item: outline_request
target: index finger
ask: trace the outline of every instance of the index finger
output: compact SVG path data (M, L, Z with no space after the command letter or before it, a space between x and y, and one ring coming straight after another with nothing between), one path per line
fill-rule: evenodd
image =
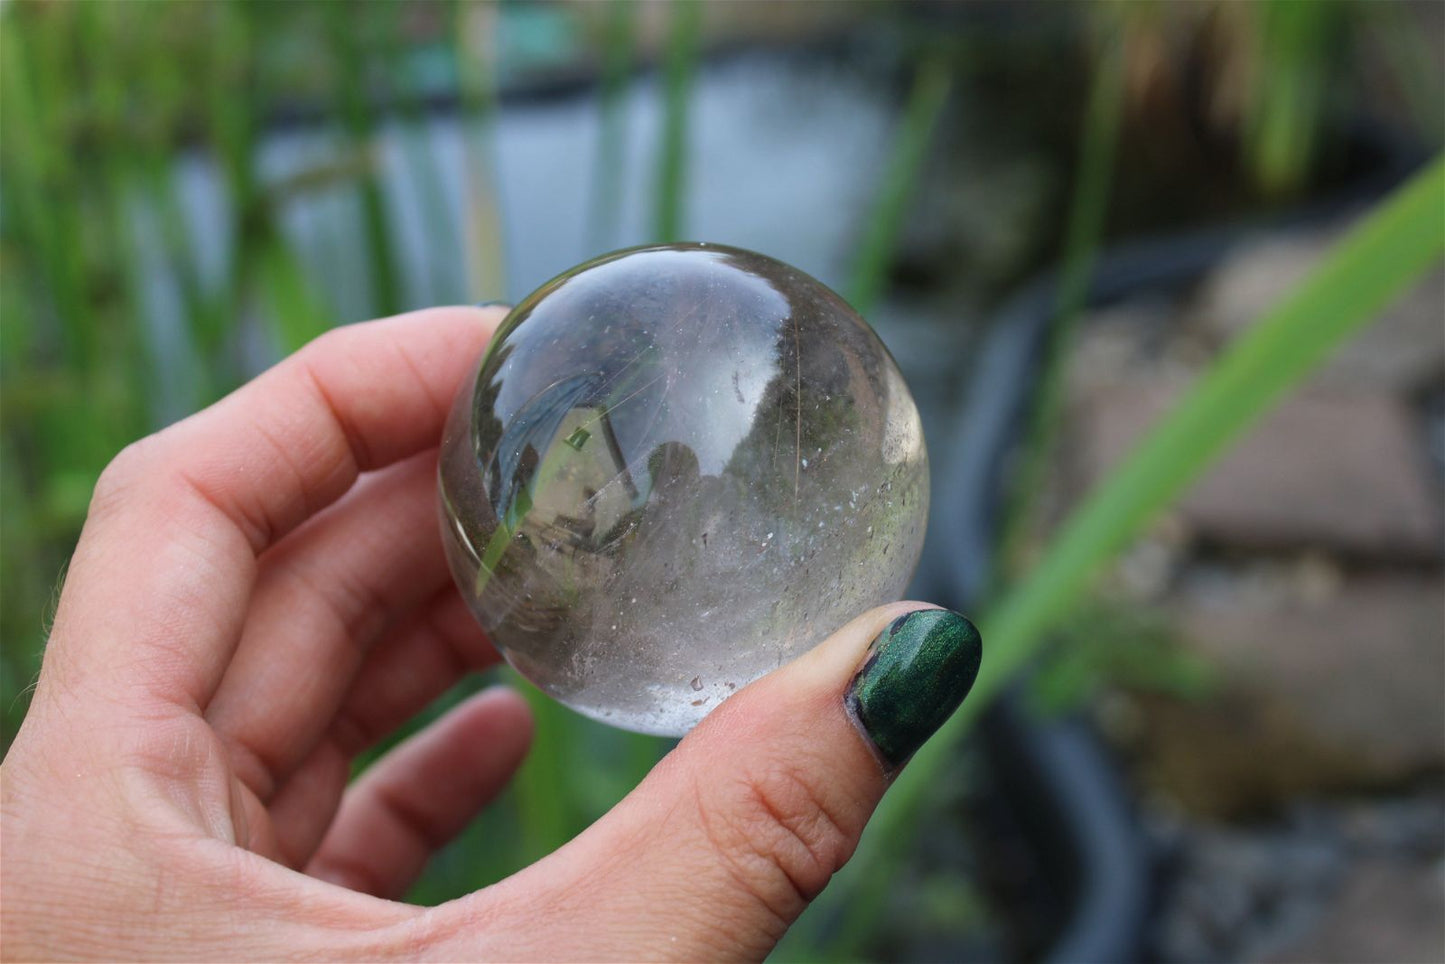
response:
M321 337L211 407L127 448L102 475L67 579L46 660L48 670L101 679L113 693L117 683L159 684L165 694L203 706L220 678L242 626L258 555L311 515L346 493L361 471L382 467L437 444L453 398L505 313L504 309L442 308L339 328Z

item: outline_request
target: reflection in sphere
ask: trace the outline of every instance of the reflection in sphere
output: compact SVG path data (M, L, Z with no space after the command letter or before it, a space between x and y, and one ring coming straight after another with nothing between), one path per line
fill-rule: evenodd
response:
M441 445L440 493L447 555L462 592L487 633L516 669L550 695L588 716L641 732L680 736L735 690L799 655L868 607L899 598L920 554L928 504L927 457L916 407L891 357L870 328L832 291L792 267L755 253L712 245L681 244L625 250L589 262L546 284L513 309L458 398Z

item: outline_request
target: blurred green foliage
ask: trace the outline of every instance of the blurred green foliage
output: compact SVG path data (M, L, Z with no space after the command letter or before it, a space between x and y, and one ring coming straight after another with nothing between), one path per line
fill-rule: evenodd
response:
M1033 708L1048 715L1077 710L1112 686L1132 691L1161 693L1182 699L1199 700L1213 694L1219 682L1213 665L1181 644L1176 631L1163 613L1102 599L1082 601L1053 635L1054 654L1029 680L1028 694Z
M713 6L612 3L597 17L580 8L424 0L357 3L11 2L0 8L0 523L0 745L8 746L24 714L58 584L99 471L125 443L224 394L256 369L342 320L435 304L504 296L500 207L492 179L501 18L513 16L520 49L578 48L601 68L599 141L587 235L600 249L617 236L626 129L622 97L642 54L644 20L667 13L661 56L664 121L656 151L651 223L658 239L685 237L690 95ZM1211 121L1225 126L1259 195L1286 197L1308 186L1340 104L1340 57L1359 31L1383 38L1385 70L1428 143L1438 143L1442 106L1434 67L1404 15L1350 4L1173 4L1098 2L1060 21L1081 31L1084 62L1099 66L1082 119L1056 355L1106 229L1121 130L1147 123L1170 52L1215 44ZM615 733L537 697L537 746L510 793L437 860L412 897L431 903L483 885L557 847L626 793L667 746L663 741ZM1234 430L1274 396L1246 386L1237 361L1156 445L1090 504L1039 568L1007 574L1011 589L984 633L1009 656L993 661L985 688L991 694L1026 661L1122 536L1187 480ZM892 256L957 78L984 57L988 42L944 32L919 43L918 64L877 194L858 237L849 294L864 308L885 292ZM402 159L432 238L421 283L404 277L400 234L378 184L377 133L398 124ZM1274 392L1314 354L1302 347L1298 317L1305 308L1341 319L1340 337L1372 307L1323 278L1287 311L1265 356L1281 368ZM917 803L973 712L912 766L906 786L864 855L905 854ZM464 130L466 202L455 210L440 190L442 161L424 130L435 99L451 102ZM299 200L325 196L355 209L358 236L320 238L321 258L309 257L286 220ZM1379 294L1429 239L1416 235L1331 264L1339 278ZM1140 669L1136 649L1074 654L1045 677L1051 692L1070 697L1112 671ZM266 163L266 140L279 126L300 121L318 134L320 147L305 168L278 173ZM225 191L222 209L199 214L186 193L185 165L212 164ZM877 915L856 913L836 954L855 958ZM1037 407L1035 452L1046 449L1057 407L1046 388ZM1162 685L1194 685L1189 671L1161 662ZM835 899L882 907L847 881ZM935 894L927 904L936 917L963 898ZM481 684L471 679L445 698L427 719ZM339 284L351 289L345 313L335 302ZM886 878L887 861L868 868Z

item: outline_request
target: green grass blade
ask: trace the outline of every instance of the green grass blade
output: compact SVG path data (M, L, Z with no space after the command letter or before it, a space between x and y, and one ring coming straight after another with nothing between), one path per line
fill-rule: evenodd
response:
M859 312L866 315L874 306L886 283L887 270L937 124L946 103L951 81L947 66L940 57L926 61L917 73L876 200L869 214L852 271L852 280L846 294L848 302Z
M373 106L367 67L372 51L358 34L351 9L346 4L331 4L325 8L329 14L329 36L339 73L339 106L343 125L352 142L369 160L357 184L362 211L371 295L371 312L382 317L397 314L402 310L401 288L390 242L394 235L377 170L378 120Z
M1284 196L1298 191L1306 184L1311 166L1318 158L1318 143L1329 98L1329 82L1344 5L1296 3L1291 0L1272 0L1254 5L1250 11L1257 24L1257 42L1260 46L1258 76L1250 93L1244 134L1248 154L1261 188L1269 196Z
M469 301L507 299L502 216L496 191L495 156L492 134L497 105L499 9L497 5L460 0L453 8L459 103L463 130L466 200L464 230Z
M43 22L29 22L23 42L17 25L8 23L0 38L0 105L5 117L4 151L7 225L25 243L21 253L34 258L44 283L42 297L49 301L62 336L60 344L66 363L80 370L92 371L100 355L85 296L87 283L83 253L84 216L78 204L57 202L79 196L81 183L75 169L76 158L66 148L63 106L71 101L70 77L63 69L65 58L64 33L59 29L43 29Z
M274 236L258 252L257 280L262 299L272 323L275 335L284 353L290 354L330 328L334 322L334 313L311 285L298 258L279 236Z
M688 106L698 57L703 7L701 0L674 0L670 9L671 22L664 77L665 105L658 164L654 241L662 242L683 240L684 204L688 155Z
M1097 68L1084 120L1079 163L1067 230L1060 280L1042 362L1042 375L1034 397L1021 462L1004 515L990 585L1008 577L1017 560L1028 512L1043 488L1064 406L1064 363L1072 346L1077 315L1084 305L1091 284L1097 252L1104 233L1123 112L1125 66L1128 50L1128 35L1126 31L1104 51Z
M608 14L599 107L600 113L597 158L593 173L592 202L587 235L592 252L602 252L615 243L621 213L626 135L626 85L632 67L636 27L635 9L632 0L612 0Z
M535 747L513 780L522 844L522 861L528 863L537 860L563 845L585 826L577 811L570 753L576 746L575 740L570 740L577 728L569 710L518 677L513 685L527 698L533 713Z
M466 288L463 278L463 236L454 206L447 196L444 166L440 148L432 134L425 103L426 89L418 84L405 91L399 102L402 123L398 132L415 196L415 203L428 225L425 261L427 265L425 295L411 298L411 306L455 303L465 300ZM388 70L396 77L406 76L410 67L408 60L409 52L400 22L405 7L396 2L391 9L393 29L388 31L384 55Z
M1401 3L1381 3L1361 6L1380 48L1389 55L1380 58L1380 66L1391 79L1409 110L1415 127L1429 148L1438 148L1445 140L1445 84L1441 84L1440 71L1434 58L1434 43L1429 31L1421 31L1419 14L1423 8Z

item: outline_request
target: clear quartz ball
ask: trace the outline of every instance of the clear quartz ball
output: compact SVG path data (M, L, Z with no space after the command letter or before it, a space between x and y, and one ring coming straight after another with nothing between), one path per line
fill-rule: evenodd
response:
M512 666L546 693L586 715L628 730L680 736L732 693L814 646L861 611L901 596L921 552L929 497L927 456L917 409L894 361L870 327L833 291L787 264L749 251L698 243L628 249L590 261L543 285L511 312L458 396L441 445L439 484L444 543L456 582L479 622Z

